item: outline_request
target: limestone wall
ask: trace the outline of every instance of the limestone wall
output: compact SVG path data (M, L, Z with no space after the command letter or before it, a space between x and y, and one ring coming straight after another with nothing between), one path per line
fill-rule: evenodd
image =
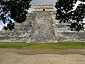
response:
M85 31L75 32L77 31L71 31L69 27L66 25L70 25L67 23L58 23L59 21L55 19L56 13L57 12L49 12L37 11L35 12L29 13L27 17L27 20L25 22L18 24L20 23L15 23L15 29L11 30L13 31L8 30L6 31L4 30L0 31L0 42L20 42L35 43L48 43L63 42L85 42Z
M53 11L53 5L35 5L35 11Z

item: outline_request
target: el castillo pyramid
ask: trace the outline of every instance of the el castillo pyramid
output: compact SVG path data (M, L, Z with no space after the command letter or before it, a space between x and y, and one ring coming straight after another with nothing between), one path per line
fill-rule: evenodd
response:
M30 13L29 12L26 20L26 21L22 23L16 23L15 21L15 27L12 31L8 30L7 31L5 30L0 31L0 42L20 42L35 43L49 43L64 42L85 42L85 31L83 30L78 32L76 31L71 31L69 27L68 28L69 23L59 23L59 21L55 19L56 15L56 12L51 9L53 8L47 7L43 9L43 7L39 8L39 7L35 9L37 10Z

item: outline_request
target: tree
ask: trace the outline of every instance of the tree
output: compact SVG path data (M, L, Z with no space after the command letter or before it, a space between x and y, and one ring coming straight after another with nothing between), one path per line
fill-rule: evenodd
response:
M73 23L72 23L70 27L72 28L70 29L74 28L76 29L74 30L78 31L82 29L83 29L83 22L82 22L85 16L85 4L83 4L81 3L76 9L74 12L73 10L72 19L73 20L77 21L75 22L76 24ZM76 26L76 28L74 27L75 26ZM73 24L75 25L73 26Z
M74 4L77 2L77 0L59 0L57 1L55 6L57 10L56 17L57 20L60 20L60 24L61 22L67 22L71 20L75 20L76 22L73 22L71 25L70 28L75 28L76 29L76 31L78 31L83 28L81 24L82 24L81 21L83 21L83 19L85 15L85 12L84 11L85 11L85 7L84 4L81 4L76 8L76 10L73 11ZM84 0L82 0L83 2ZM81 24L80 23L81 23Z
M77 0L59 0L57 1L55 6L57 10L56 17L57 20L60 20L60 24L62 22L66 22L67 20L67 23L70 18L71 12L70 12L73 8L75 2L76 4Z
M85 2L85 0L79 0L84 2Z
M7 17L7 16L4 15L8 14L9 19L10 18L19 23L21 23L26 20L26 16L27 12L26 10L30 8L31 5L30 4L31 0L0 0L0 4L1 8L0 6L1 12L0 13L1 13L0 17L4 24L6 23ZM8 19L9 23L8 23L7 27L4 28L12 30L14 27L13 28L14 24L10 21L12 20ZM10 14L7 13L10 12Z

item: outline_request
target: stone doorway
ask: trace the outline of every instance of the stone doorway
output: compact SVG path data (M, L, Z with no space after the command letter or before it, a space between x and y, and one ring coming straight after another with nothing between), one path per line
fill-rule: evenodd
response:
M45 11L45 9L42 10Z

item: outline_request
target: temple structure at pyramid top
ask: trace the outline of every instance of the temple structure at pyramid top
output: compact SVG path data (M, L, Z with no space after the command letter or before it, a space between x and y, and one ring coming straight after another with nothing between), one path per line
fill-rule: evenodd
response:
M35 5L35 11L53 11L53 5Z

